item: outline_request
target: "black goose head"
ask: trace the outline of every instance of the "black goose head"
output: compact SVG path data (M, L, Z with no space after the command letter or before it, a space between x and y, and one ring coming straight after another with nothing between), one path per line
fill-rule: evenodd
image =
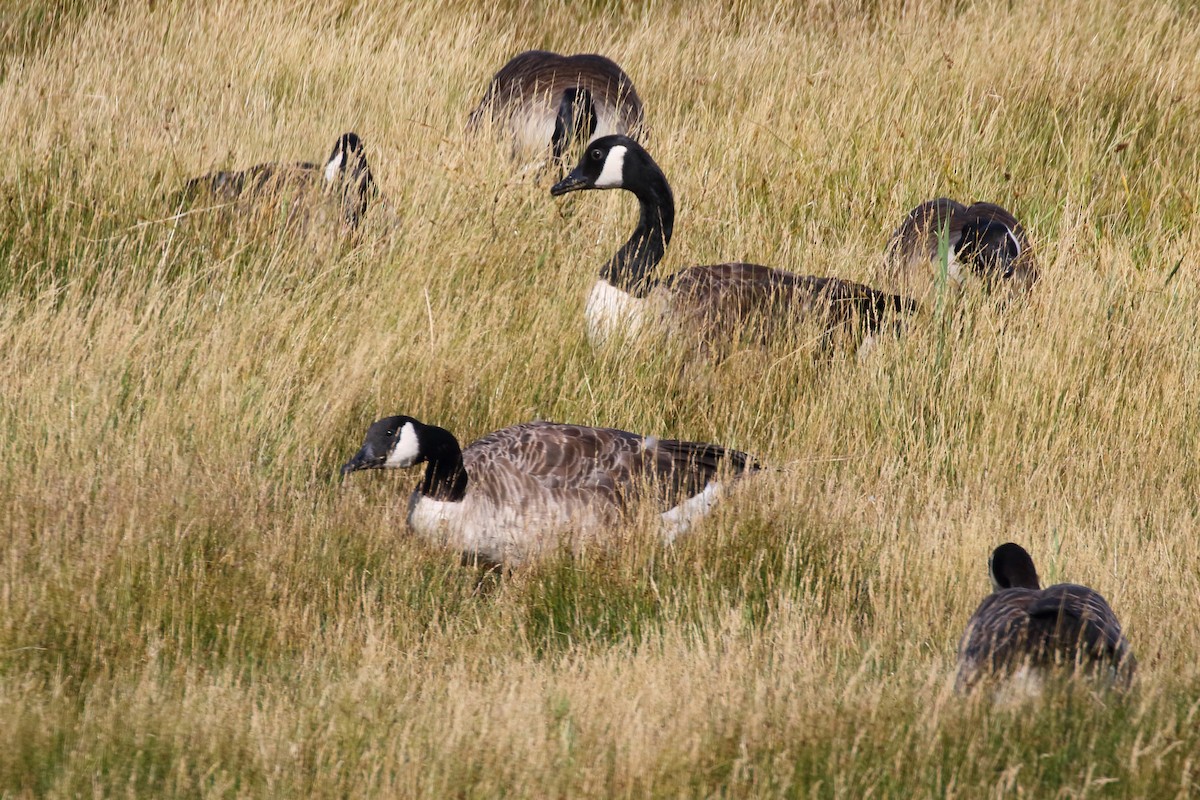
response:
M405 416L391 416L376 421L368 428L362 448L341 469L341 475L364 469L396 469L409 467L423 462L426 458L422 444L422 436L425 426L415 419Z
M977 274L991 282L1012 278L1022 251L1021 243L1013 229L1002 220L990 217L982 216L970 220L963 226L956 251L960 258Z
M585 142L591 139L597 125L597 117L591 91L581 87L569 87L564 92L559 105L552 137L553 158L559 159L563 157L572 143L581 140Z
M324 166L324 179L330 183L344 179L348 176L356 176L365 171L369 172L366 165L365 150L359 137L353 132L346 132L339 137Z
M610 135L597 139L589 144L576 168L566 177L551 188L551 195L559 196L570 192L591 189L608 189L623 188L638 193L649 176L663 174L646 151L635 141L629 137L621 135Z
M989 559L989 571L994 591L1012 588L1040 589L1040 582L1032 558L1025 549L1014 543L1005 543L995 549Z
M343 195L343 202L346 221L352 227L357 225L366 211L370 197L378 191L367 162L365 150L359 137L353 132L346 132L339 137L324 168L324 178L326 185L339 187Z

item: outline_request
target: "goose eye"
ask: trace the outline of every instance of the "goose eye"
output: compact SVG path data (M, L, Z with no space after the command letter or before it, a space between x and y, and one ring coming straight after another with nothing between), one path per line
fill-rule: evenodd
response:
M390 438L391 437L395 435L395 431L394 429L390 429L386 432L386 436Z
M595 148L591 150L590 156L593 161L603 161L603 153L599 148Z

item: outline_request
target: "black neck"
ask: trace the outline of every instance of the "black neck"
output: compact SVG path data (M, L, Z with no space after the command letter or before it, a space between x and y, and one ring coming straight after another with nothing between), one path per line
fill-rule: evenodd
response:
M352 226L357 225L366 212L370 199L374 195L376 186L371 172L365 161L360 158L356 163L352 172L345 173L353 178L345 181L342 188L343 198L343 208L346 220Z
M425 475L418 491L423 495L435 500L457 502L464 498L468 482L468 477L464 466L461 449L456 439L446 430L432 426L426 426L421 432L421 449L427 463Z
M601 277L614 286L638 297L645 297L654 285L650 274L664 255L672 235L675 209L672 192L660 169L647 170L647 177L635 186L626 186L638 197L640 204L640 216L638 225L630 238L601 270Z
M576 141L588 141L595 131L597 120L591 94L588 90L578 87L571 87L565 90L559 106L551 141L553 158L558 161L564 157L569 146Z

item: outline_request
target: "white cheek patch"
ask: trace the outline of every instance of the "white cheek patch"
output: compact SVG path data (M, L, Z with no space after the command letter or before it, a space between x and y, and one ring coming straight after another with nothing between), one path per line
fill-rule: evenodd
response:
M401 430L398 440L389 453L384 465L388 468L404 468L412 466L420 456L420 443L414 427L411 423L405 423Z
M1012 230L1006 228L1007 234L1013 244L1013 245L1018 258L1021 255L1022 249L1019 241Z
M594 184L595 188L620 188L623 184L623 168L627 147L623 145L619 145L612 148L607 155L602 171Z
M325 182L331 183L336 180L344 159L344 153L340 150L335 157L330 159L325 168L324 175Z
M998 581L995 574L993 564L991 558L989 558L989 563L988 567L989 577L994 592L1000 592L1003 588Z

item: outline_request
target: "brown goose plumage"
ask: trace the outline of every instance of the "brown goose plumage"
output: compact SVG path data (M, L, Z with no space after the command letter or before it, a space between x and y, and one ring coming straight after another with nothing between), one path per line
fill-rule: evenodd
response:
M995 549L989 561L995 591L985 599L971 617L959 647L957 687L965 691L988 677L1010 675L1025 666L1040 670L1078 665L1090 672L1103 674L1120 686L1128 686L1137 664L1114 613L1100 593L1082 585L1060 584L1042 589L1030 555L1018 545L1009 542Z
M602 339L615 330L636 331L645 323L667 322L667 326L699 337L706 350L750 329L761 343L803 322L815 322L825 342L836 333L851 332L852 339L878 331L885 322L916 310L912 301L839 278L806 276L749 263L730 263L691 267L659 280L651 273L662 258L672 235L675 210L673 196L664 174L641 145L625 136L607 136L591 143L576 169L550 190L555 196L578 190L624 188L640 200L640 220L632 236L602 269L587 306L589 334L594 341Z
M549 51L531 50L516 55L496 73L482 99L470 115L467 128L470 133L488 121L507 130L513 136L515 149L521 154L537 153L552 145L561 156L567 143L558 139L590 138L615 133L643 135L645 123L642 103L628 75L612 60L597 54L560 55ZM562 130L563 116L590 117L590 130Z
M893 233L887 245L885 256L891 280L911 291L923 292L933 285L941 265L939 252L940 240L945 231L948 248L948 278L956 285L962 283L969 275L981 280L989 287L1002 286L1013 292L1027 292L1039 278L1038 266L1024 228L1012 214L998 205L982 202L967 206L949 198L942 197L922 203L911 211Z
M690 331L707 330L711 339L713 326L736 329L752 326L760 343L766 343L772 336L804 319L817 319L827 336L860 323L869 330L876 330L889 312L910 311L916 307L898 297L877 291L866 285L831 277L807 276L749 263L726 263L686 268L663 279L650 295L668 307L668 313Z
M190 179L171 202L177 207L204 201L222 205L236 204L239 208L269 216L277 215L280 203L288 204L287 219L318 215L324 205L333 205L342 223L352 228L358 225L378 190L368 165L361 141L355 133L349 132L340 136L325 164L309 162L259 164L243 170L214 172Z
M517 563L560 545L572 531L593 537L619 521L635 503L649 503L662 513L663 535L668 542L710 509L724 483L758 467L749 455L713 444L653 438L621 430L536 421L497 430L461 449L450 432L400 415L373 423L359 452L343 468L343 473L372 468L402 468L426 462L426 474L410 500L409 522L414 531L431 540L493 563Z

